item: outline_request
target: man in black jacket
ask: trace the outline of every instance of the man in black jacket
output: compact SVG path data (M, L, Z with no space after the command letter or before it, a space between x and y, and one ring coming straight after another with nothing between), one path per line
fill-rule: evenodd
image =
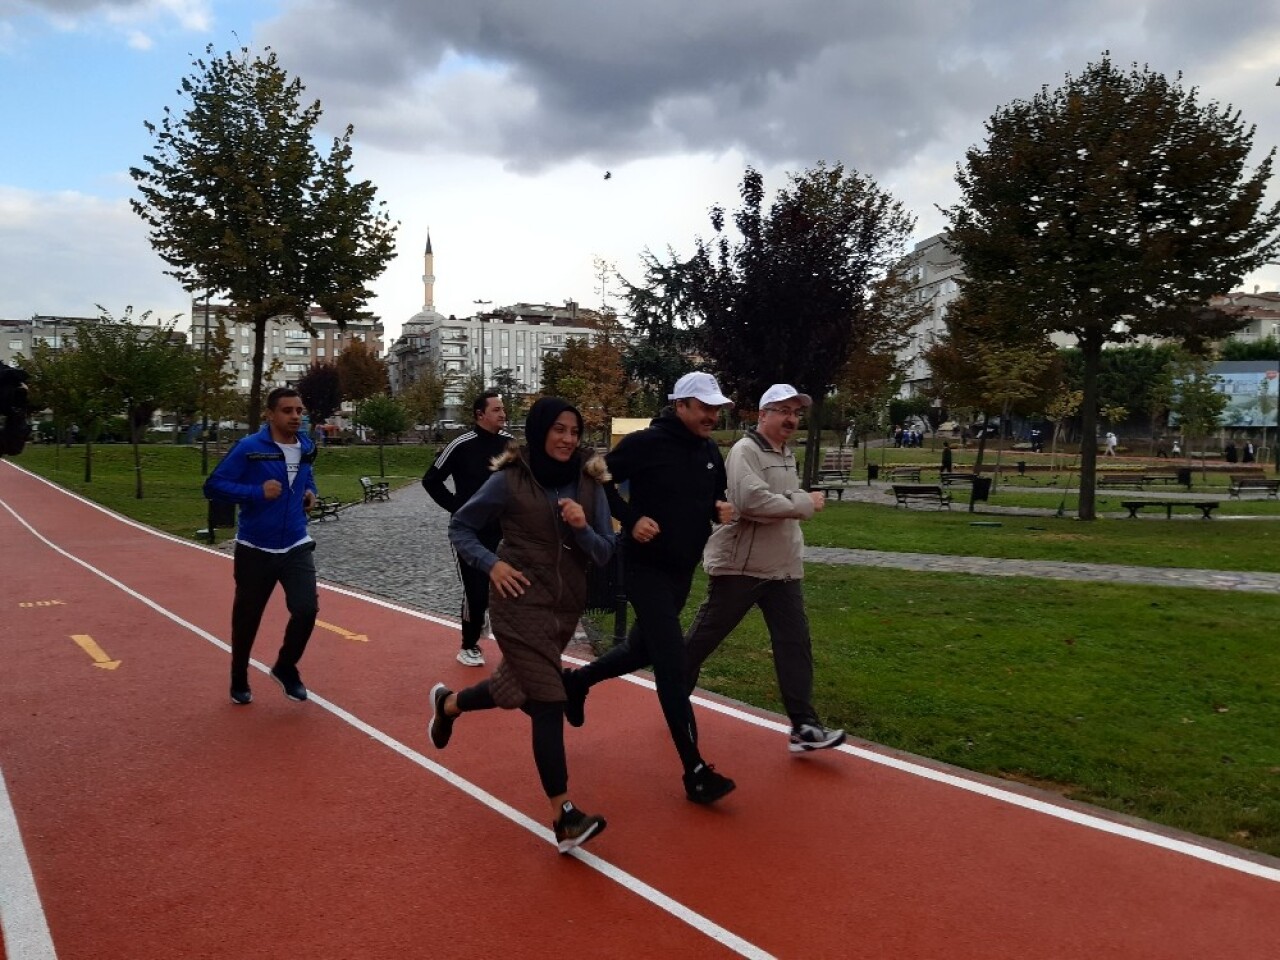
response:
M574 727L583 724L586 693L594 683L652 665L659 701L684 771L685 794L692 802L711 804L734 789L734 782L718 773L700 757L686 678L683 633L679 618L690 591L692 578L714 522L729 522L733 509L725 498L726 477L723 459L710 433L718 423L721 408L730 404L712 375L696 371L680 378L669 398L673 403L647 429L628 435L605 458L612 480L606 486L612 511L624 530L622 549L627 592L637 620L626 641L580 669L565 672L566 717ZM628 486L628 500L618 494L617 484Z
M451 515L467 502L491 475L491 461L505 451L512 436L504 430L506 415L501 393L488 390L473 401L474 428L458 436L441 451L422 479L423 486L434 501ZM462 562L455 552L455 563L464 593L461 615L461 647L456 659L466 666L483 667L485 663L479 644L489 600L489 576ZM501 529L495 525L482 533L481 540L490 551L495 551L501 539ZM445 484L450 477L453 481L452 491Z

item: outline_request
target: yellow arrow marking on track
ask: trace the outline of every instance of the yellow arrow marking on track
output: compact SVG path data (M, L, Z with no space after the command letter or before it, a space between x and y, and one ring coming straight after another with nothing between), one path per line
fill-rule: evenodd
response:
M120 666L122 661L118 660L112 660L102 649L90 635L72 635L71 639L85 651L94 661L94 665L99 668L109 670L114 670Z
M317 620L315 625L337 634L346 639L366 643L370 640L367 635L354 633L341 627L322 621Z

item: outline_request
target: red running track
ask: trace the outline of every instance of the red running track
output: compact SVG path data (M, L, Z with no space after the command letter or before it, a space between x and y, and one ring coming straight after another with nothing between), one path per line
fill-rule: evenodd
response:
M320 618L340 631L318 629L301 667L313 700L288 702L263 674L254 673L255 703L243 708L228 703L226 633L233 590L228 556L150 532L3 463L0 468L0 909L8 960L483 957L1142 958L1248 960L1275 956L1280 937L1280 864L1137 823L866 745L799 758L789 755L778 718L700 699L699 730L706 754L739 782L739 791L711 809L684 800L677 763L651 689L639 678L595 688L584 729L568 731L572 796L610 819L607 832L571 857L553 853L522 714L496 712L460 720L448 751L434 752L425 736L426 692L437 678L459 687L483 674L455 663L455 626L338 588L322 587ZM270 660L283 627L283 602L275 598L259 635L258 660Z

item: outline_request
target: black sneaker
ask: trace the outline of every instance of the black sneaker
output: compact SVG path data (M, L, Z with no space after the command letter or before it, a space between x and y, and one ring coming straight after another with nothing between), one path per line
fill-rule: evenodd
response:
M566 694L565 717L570 726L577 727L583 727L585 720L585 701L589 689L579 678L576 670L565 669L562 673L563 681Z
M563 854L583 844L593 837L604 831L607 822L603 817L585 814L574 807L571 802L567 801L563 805L561 814L553 825L559 853Z
M238 705L246 705L252 703L253 695L247 684L242 686L232 685L230 691L230 698L232 703Z
M300 675L296 668L288 669L273 667L269 675L281 686L287 698L296 701L306 701L308 696L307 691L301 680Z
M684 774L683 779L687 797L690 801L701 804L711 804L730 793L737 787L734 781L717 773L712 765L701 763L690 773Z
M451 691L442 683L437 683L430 692L430 699L432 706L432 715L428 727L429 738L437 749L443 749L448 745L451 735L456 716L448 716L444 711L444 704Z

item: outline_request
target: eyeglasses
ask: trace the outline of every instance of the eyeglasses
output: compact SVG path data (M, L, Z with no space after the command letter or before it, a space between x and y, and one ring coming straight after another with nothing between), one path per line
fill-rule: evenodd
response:
M798 419L804 414L804 408L794 408L764 407L765 411L779 414L785 417L794 417Z

